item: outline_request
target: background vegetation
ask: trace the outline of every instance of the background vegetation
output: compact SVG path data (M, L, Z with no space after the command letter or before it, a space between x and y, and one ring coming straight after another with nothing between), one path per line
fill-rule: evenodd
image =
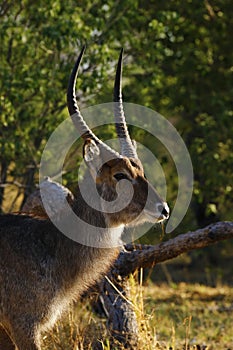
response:
M47 1L2 1L0 9L1 57L1 139L0 149L1 183L0 203L3 211L9 210L4 203L5 184L13 183L24 200L37 181L40 156L46 141L54 129L67 115L65 96L68 77L77 54L84 43L88 46L80 82L79 100L83 106L111 101L114 75L115 63L121 47L125 47L124 96L126 102L138 103L149 107L164 115L175 125L186 142L192 158L195 176L195 186L191 211L187 222L201 226L215 220L229 219L232 212L233 155L232 66L232 42L231 34L233 29L232 4L230 0L206 1L195 0L185 2L177 0L167 1L86 1L79 2L69 0L65 3L59 0ZM176 187L173 183L173 177L167 166L168 202L174 200ZM149 144L164 166L167 160Z
M176 233L196 228L218 220L232 220L233 190L233 112L232 107L233 85L233 55L232 44L233 22L233 8L231 0L176 0L164 1L116 0L94 1L56 0L20 1L2 0L0 4L1 65L0 76L0 211L5 212L19 209L38 181L38 172L41 153L51 133L59 123L67 117L66 100L67 79L74 62L83 44L88 46L79 80L78 98L82 107L112 101L112 92L116 61L121 47L125 48L124 77L124 100L150 107L166 117L175 125L185 141L191 156L194 169L195 181L192 203L186 216ZM158 272L153 278L158 282L165 277L168 282L197 280L214 285L220 280L226 283L233 283L231 262L232 256L232 243L228 242L199 252L195 252ZM174 165L161 146L138 130L131 129L133 137L147 146L156 154L166 173L168 188L168 201L172 207L176 198L177 182ZM73 189L76 179L77 156L67 164L67 172L64 176L64 183ZM99 130L99 136L105 139L115 132L110 126L107 130ZM152 241L153 231L144 240ZM204 274L197 274L204 267Z

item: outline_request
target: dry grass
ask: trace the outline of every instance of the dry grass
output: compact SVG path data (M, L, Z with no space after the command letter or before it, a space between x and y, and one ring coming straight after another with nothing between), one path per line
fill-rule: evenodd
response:
M157 336L159 341L164 341L174 349L189 348L189 346L194 349L233 349L233 330L232 326L233 322L233 288L227 286L223 286L216 288L207 287L202 285L189 285L182 283L171 287L166 285L158 286L151 285L146 292L146 309L149 313L154 307L154 314L152 326L156 327Z
M222 286L217 288L213 288L201 285L181 284L170 286L166 284L158 286L151 284L145 288L141 284L137 285L132 277L131 279L132 293L132 303L134 304L140 330L138 345L138 349L148 350L159 349L186 349L207 349L211 350L216 349L233 349L233 288L228 286ZM100 349L107 350L116 350L121 349L121 344L111 347L108 338L108 332L105 325L106 320L94 314L93 313L88 302L83 303L79 302L75 306L52 331L44 336L44 350L78 350Z

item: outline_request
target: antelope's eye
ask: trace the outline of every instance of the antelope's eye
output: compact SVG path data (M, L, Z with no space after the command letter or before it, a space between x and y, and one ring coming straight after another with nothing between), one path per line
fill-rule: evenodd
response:
M115 175L114 173L114 178L118 181L123 180L121 179L125 179L129 180L128 176L126 174L122 173L116 173Z

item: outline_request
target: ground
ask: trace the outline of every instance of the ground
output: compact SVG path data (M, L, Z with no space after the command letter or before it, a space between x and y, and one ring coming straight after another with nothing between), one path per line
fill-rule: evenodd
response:
M190 349L211 350L216 349L220 350L233 349L233 287L221 285L214 288L203 285L182 283L169 285L164 283L158 285L150 282L145 286L135 287L135 292L133 296L133 301L141 312L137 312L141 328L140 343L138 349L142 350L165 349L173 350ZM81 350L101 348L105 350L117 350L122 348L120 346L112 347L109 344L107 331L105 325L106 320L94 314L88 302L78 302L74 307L53 330L44 337L45 350L65 349L68 350Z

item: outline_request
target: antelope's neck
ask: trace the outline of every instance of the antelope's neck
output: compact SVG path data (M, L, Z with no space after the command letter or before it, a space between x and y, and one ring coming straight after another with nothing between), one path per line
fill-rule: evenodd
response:
M89 195L88 201L82 197L81 193L78 193L75 201L73 207L73 214L65 218L66 222L63 227L72 227L75 237L73 240L84 245L93 247L98 248L110 248L122 246L121 238L124 228L124 224L113 222L115 223L110 222L108 216L100 210L95 209L97 206L93 199L92 202L91 193ZM92 203L93 205L88 204Z

